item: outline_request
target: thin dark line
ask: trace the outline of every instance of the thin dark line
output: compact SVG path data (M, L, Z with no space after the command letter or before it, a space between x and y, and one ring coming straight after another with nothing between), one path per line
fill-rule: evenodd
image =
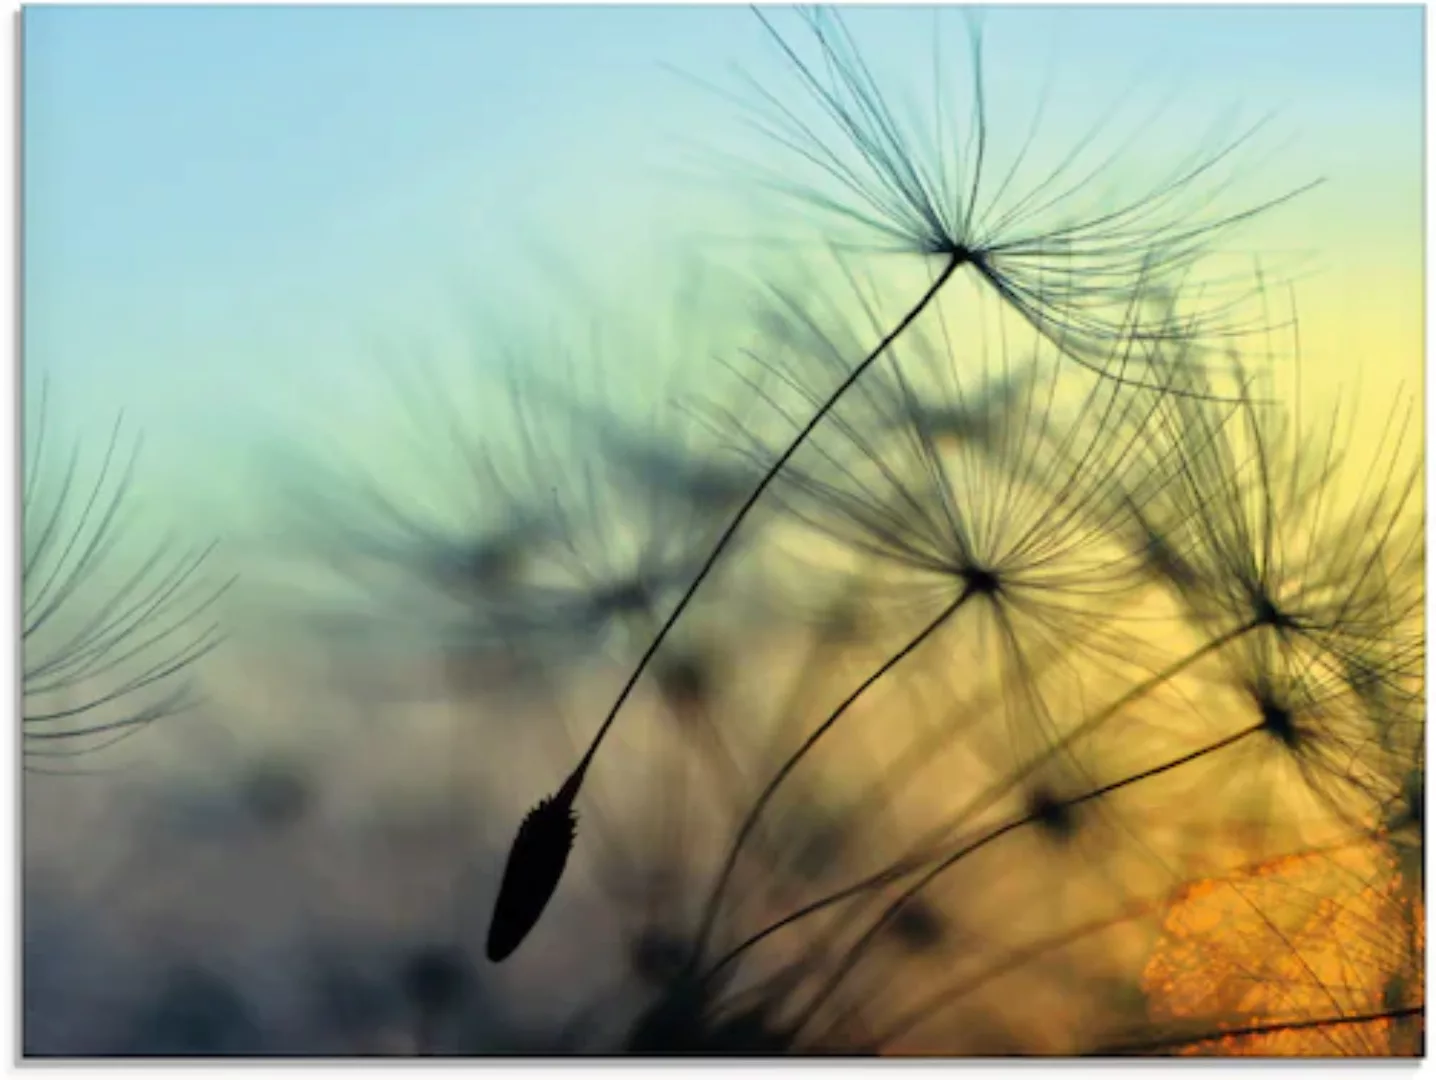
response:
M1230 1029L1200 1035L1101 1049L1085 1056L1116 1056L1147 1053L1153 1051L1222 1040L1226 1038L1251 1036L1347 1025L1365 1024L1424 1015L1424 1004L1374 1013L1345 1016L1340 1015L1299 1021L1278 1022Z
M784 451L770 467L724 530L683 595L663 623L650 645L639 660L584 755L563 787L575 794L589 765L621 709L650 662L749 513L775 478L806 441L809 436L864 373L918 317L964 261L961 256L952 256L929 288L903 318L853 370L808 421Z
M969 585L904 646L864 679L784 763L758 797L743 822L733 843L711 894L696 936L690 960L690 968L698 964L717 916L718 910L744 844L752 833L763 810L767 807L780 785L798 766L802 760L868 690L917 649L954 616L975 593Z

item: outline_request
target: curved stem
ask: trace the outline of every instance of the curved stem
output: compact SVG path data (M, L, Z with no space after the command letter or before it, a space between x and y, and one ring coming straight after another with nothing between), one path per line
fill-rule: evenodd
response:
M771 483L846 393L926 308L963 262L961 257L951 257L933 283L902 319L850 373L815 413L769 468L731 520L700 567L694 578L639 660L570 778L576 791L598 749L641 676L743 522Z
M1148 914L1171 899L1171 894L1153 899L1130 903L1113 915L1091 920L1075 928L1051 935L1011 950L970 977L955 984L946 986L907 1011L877 1036L875 1041L879 1047L886 1047L904 1037L939 1010L971 993L993 979L1011 972L1050 950L1063 947L1121 925L1133 918Z
M1312 1019L1277 1022L1216 1030L1203 1034L1178 1037L1138 1044L1131 1044L1102 1048L1086 1056L1108 1057L1130 1055L1150 1056L1154 1053L1228 1039L1352 1025L1376 1024L1424 1016L1426 1010L1423 1004L1361 1014L1344 1015L1338 1014Z
M1113 915L1093 920L1073 929L1054 934L1011 950L1000 959L974 975L945 987L921 1000L886 1028L876 1039L877 1045L886 1046L906 1035L941 1009L977 989L993 978L1001 976L1054 947L1060 947L1118 925L1133 917L1150 914L1179 900L1192 885L1192 881L1182 881L1165 892L1146 900L1130 902ZM1284 855L1274 859L1264 859L1238 868L1232 873L1248 875L1267 869L1290 857ZM1333 853L1369 842L1368 836L1355 841L1346 839L1315 849L1314 853Z
M928 861L927 855L909 856L888 868L803 907L752 935L720 957L709 969L709 975L716 975L747 951L782 929L863 892L886 885L916 872ZM1055 753L1170 680L1201 659L1245 635L1262 624L1252 622L1218 636L1130 689L1077 727L1052 748ZM987 802L979 801L962 812L958 821L991 804L990 792ZM1045 755L1017 774L1019 779L1045 759ZM941 826L941 832L945 833L955 826Z
M850 949L847 956L836 972L809 1005L797 1025L799 1030L807 1025L857 963L861 955L898 909L938 877L963 859L1001 838L1037 820L1036 815L1027 815L997 828L962 848L937 864L887 906L878 918ZM1066 802L1066 807L1075 807L1148 779L1159 776L1236 744L1263 730L1265 723L1260 721L1212 743L1159 765L1091 790Z
M872 673L813 731L796 751L789 756L755 801L740 827L726 858L708 902L694 942L689 966L696 966L715 921L719 905L742 848L756 826L758 818L777 792L778 788L817 743L864 693L914 651L954 615L974 593L966 587L959 596L949 604L917 634Z

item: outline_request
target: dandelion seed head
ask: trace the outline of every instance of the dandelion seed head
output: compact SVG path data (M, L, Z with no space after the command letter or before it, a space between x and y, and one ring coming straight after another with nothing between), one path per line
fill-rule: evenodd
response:
M710 704L720 684L711 659L696 651L686 651L676 655L662 656L656 661L655 675L667 700L680 716L686 717Z
M611 743L586 792L584 868L619 910L623 933L594 936L599 919L555 920L542 948L502 977L543 974L544 1005L560 1009L592 982L600 1011L622 1010L620 1046L631 1053L760 1054L903 1045L903 1032L921 1026L942 1047L1082 1047L1119 976L1143 967L1136 942L1156 911L1167 937L1221 946L1206 915L1139 892L1173 872L1160 851L1097 857L1091 838L1128 783L1152 792L1142 846L1183 809L1148 781L1183 759L1097 787L1032 781L1053 761L1113 764L1080 740L1091 717L1135 755L1151 750L1123 721L1142 687L1170 688L1142 606L1155 579L1186 601L1179 636L1210 630L1210 666L1233 662L1244 708L1243 753L1275 741L1281 768L1325 793L1412 797L1407 742L1372 751L1372 730L1415 724L1405 654L1384 642L1415 587L1390 584L1396 556L1328 555L1297 510L1319 501L1325 475L1280 493L1280 466L1220 447L1226 416L1176 370L1221 348L1188 341L1226 319L1220 304L1186 319L1175 286L1217 238L1266 205L1225 213L1203 176L1237 146L1199 152L1168 180L1128 198L1072 200L1093 182L1071 159L1032 181L985 158L989 121L977 35L973 39L974 110L965 123L942 109L930 144L890 106L834 15L806 15L822 60L809 66L783 45L839 137L779 122L780 133L845 192L786 186L891 248L942 260L1034 336L1034 356L994 355L984 323L951 319L943 301L913 312L900 343L868 353L893 325L833 326L784 296L784 318L754 313L762 389L725 412L740 445L714 448L615 394L586 394L562 375L515 381L508 444L454 407L464 396L434 381L418 418L427 479L444 472L429 501L366 476L323 508L339 525L356 605L393 618L392 638L477 655L523 653L552 695L591 701L618 659L652 646L633 670L633 741ZM499 881L485 950L493 962L515 954L551 903L575 847L577 791L626 690L565 785L522 819ZM756 566L766 607L736 589L713 587L700 638L654 637L757 478L778 477L732 547L754 555L724 585ZM461 1014L478 977L459 948L443 945L411 952L394 981L412 1009L429 1016ZM1238 1015L1271 1011L1238 988L1175 986L1170 955L1146 968L1155 1016L1188 1016L1215 994ZM826 740L765 819L763 782L795 741L807 748L838 718L852 741ZM298 820L314 797L279 770L249 796L276 823ZM751 724L752 702L773 703L792 633L819 641L795 662L795 698L773 704L774 731ZM775 597L807 592L831 555L839 602L806 622ZM734 608L793 617L714 646L706 634ZM769 427L804 430L817 406L826 417L779 471ZM786 545L817 553L805 574L768 575L768 557ZM751 843L710 883L739 821L755 824ZM1257 788L1263 778L1227 766L1233 754L1201 778ZM829 413L824 403L866 353L876 359ZM932 626L942 642L914 664L913 622ZM1415 983L1399 973L1381 981L1383 1001L1409 1000ZM1264 964L1276 984L1302 982L1300 963ZM507 781L519 756L503 746L492 767ZM566 925L575 936L572 958L553 944ZM1160 869L1119 874L1150 854ZM1124 636L1144 639L1130 655L1113 645ZM685 725L650 722L664 706ZM1147 442L1157 462L1132 468Z
M1301 731L1291 710L1284 705L1271 699L1264 699L1258 702L1262 730L1269 736L1291 750L1298 749L1302 741Z
M648 582L636 579L616 582L598 591L591 597L589 602L594 613L601 618L611 614L623 616L628 615L646 615L652 613L654 602L654 591Z
M947 929L943 917L933 906L920 897L915 897L900 905L885 929L908 950L919 953L934 949L947 938Z
M991 598L996 596L1002 591L1002 582L999 575L988 569L978 566L961 569L960 574L969 592L973 595Z
M48 381L43 381L37 416L26 420L25 472L21 497L21 730L25 768L52 772L81 767L75 760L120 746L156 722L181 716L198 704L194 681L197 665L222 643L219 605L233 581L216 584L211 575L217 546L183 550L172 535L138 533L136 482L144 439L126 432L123 413L117 417L100 454L76 441L56 464Z
M823 8L801 14L811 52L759 14L797 81L797 94L755 85L754 118L782 155L783 166L759 168L759 183L819 215L837 244L944 260L951 270L964 266L1010 309L1077 363L1104 373L1103 353L1124 334L1121 324L1136 281L1160 293L1154 306L1163 317L1149 340L1183 341L1253 330L1234 321L1232 296L1213 297L1206 309L1177 319L1170 298L1175 283L1190 278L1219 239L1315 185L1297 186L1266 200L1231 200L1231 188L1253 176L1251 148L1262 122L1217 145L1205 144L1156 182L1118 192L1109 181L1136 140L1130 137L1119 149L1101 150L1104 122L1068 140L1044 175L1036 115L1025 137L1008 152L988 99L982 35L969 23L970 108L964 117L948 98L949 88L939 75L928 116L900 108L897 95L877 78L839 13ZM934 51L941 52L941 34L931 34ZM1213 276L1206 284L1214 294L1221 279Z
M486 542L480 540L471 542L467 550L458 552L457 577L469 588L481 595L506 588L519 582L529 564L529 546L521 536L505 532Z
M1027 814L1044 834L1059 842L1067 842L1075 836L1077 829L1077 821L1074 809L1069 803L1063 800L1050 788L1044 785L1033 787L1027 797Z
M1253 624L1262 627L1268 627L1277 631L1298 630L1299 624L1297 618L1282 610L1265 590L1257 590L1249 601Z

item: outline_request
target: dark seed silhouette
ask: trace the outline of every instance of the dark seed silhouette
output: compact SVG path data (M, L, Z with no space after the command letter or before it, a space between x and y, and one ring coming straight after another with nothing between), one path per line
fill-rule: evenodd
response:
M525 817L518 830L501 881L487 939L486 954L490 961L501 962L514 952L532 930L557 888L575 839L577 819L572 807L587 767L586 761L579 766L555 795L542 801Z

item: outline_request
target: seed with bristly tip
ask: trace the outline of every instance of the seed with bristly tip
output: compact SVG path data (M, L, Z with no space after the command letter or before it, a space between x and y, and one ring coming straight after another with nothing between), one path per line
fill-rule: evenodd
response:
M487 957L494 962L502 961L514 952L532 930L557 888L575 839L577 819L572 807L582 774L576 772L553 797L541 801L523 820L513 843L500 885L487 940Z

